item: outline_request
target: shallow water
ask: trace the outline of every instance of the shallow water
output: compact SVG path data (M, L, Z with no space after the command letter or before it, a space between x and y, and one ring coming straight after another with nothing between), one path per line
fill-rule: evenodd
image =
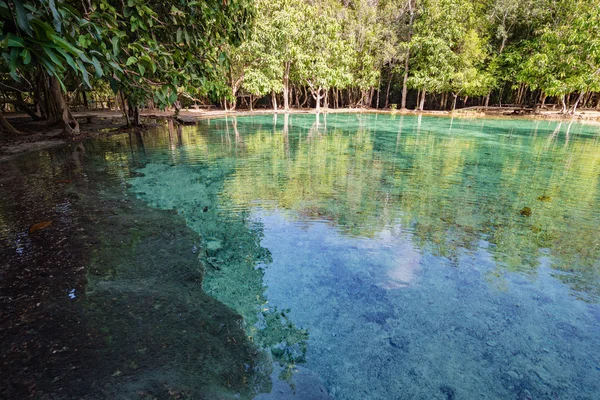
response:
M267 399L461 399L554 398L597 399L600 388L600 128L574 123L481 119L475 120L408 116L331 114L245 117L203 121L196 127L162 127L145 136L107 138L104 144L86 145L88 162L118 178L127 192L155 208L175 211L199 237L197 255L205 267L202 289L243 317L243 331L260 353L248 382L250 389L239 395ZM179 296L191 288L176 289L176 280L168 285L169 296ZM176 264L180 255L170 254Z
M195 128L185 128L166 150L161 144L146 147L146 166L138 171L146 175L132 180L133 191L152 206L177 210L204 239L208 268L204 290L243 315L248 335L291 372L300 364L300 374L315 377L303 386L323 384L331 397L344 399L445 398L597 398L600 388L600 310L598 306L600 262L600 146L598 129L577 124L499 120L479 120L334 114L319 118L301 115L215 120ZM280 377L293 381L288 373Z

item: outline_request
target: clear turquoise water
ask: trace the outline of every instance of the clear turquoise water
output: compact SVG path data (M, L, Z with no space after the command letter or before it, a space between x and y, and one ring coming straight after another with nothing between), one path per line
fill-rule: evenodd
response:
M538 121L480 119L475 120L408 116L331 114L315 119L315 115L261 116L204 121L197 127L158 130L113 155L106 163L118 173L122 157L139 162L138 176L127 179L131 192L154 208L175 209L203 239L199 256L206 268L203 290L243 316L246 335L265 354L267 366L260 372L271 376L272 389L255 388L256 398L423 399L599 399L600 388L600 128L581 124Z

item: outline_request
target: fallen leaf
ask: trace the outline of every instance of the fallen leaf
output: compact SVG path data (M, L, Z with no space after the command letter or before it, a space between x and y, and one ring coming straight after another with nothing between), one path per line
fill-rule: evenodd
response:
M52 221L42 221L44 222L40 222L33 225L29 228L29 233L31 234L37 231L45 228L52 224Z

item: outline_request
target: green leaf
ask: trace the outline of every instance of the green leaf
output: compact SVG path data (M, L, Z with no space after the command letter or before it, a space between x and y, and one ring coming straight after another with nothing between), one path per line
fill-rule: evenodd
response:
M177 100L177 92L174 90L170 92L169 99L169 103L172 104L176 102Z
M72 71L77 71L78 69L77 65L76 65L74 60L69 54L65 53L64 52L63 56L67 62L69 66L74 70Z
M24 65L28 65L31 61L31 54L28 49L23 49L22 53L21 51L21 56L23 60L23 63Z
M88 88L91 88L91 85L89 79L89 74L83 63L79 58L77 61L76 61L82 74L83 79L85 83Z
M92 57L92 63L94 67L95 71L95 77L98 78L102 77L103 75L103 70L101 65L99 61L96 57Z
M119 45L119 41L118 37L114 36L111 39L113 51L113 54L115 57L118 56L119 52L120 52Z
M19 81L21 79L20 78L16 71L17 67L17 63L18 49L16 48L12 48L10 54L10 75L15 81Z
M117 81L114 78L110 78L109 80L111 89L112 89L114 94L117 94L119 90L119 86Z
M14 35L10 32L7 36L8 42L8 47L25 47L25 43L23 39L21 37Z
M78 55L82 54L82 51L78 49L73 45L62 38L56 35L51 35L50 37L54 43L66 50L74 54Z
M54 64L58 66L61 66L62 64L60 60L52 49L53 48L47 47L43 47L44 52L46 53Z
M61 21L60 16L56 8L55 0L49 0L49 6L51 10L53 16L53 20L54 26L57 32L61 33Z
M142 75L143 76L146 70L146 69L142 64L138 64L138 69L140 73L140 75Z
M126 66L129 66L137 62L139 60L135 57L132 56L128 58L126 62Z
M122 73L124 72L122 68L116 63L114 61L110 61L109 64L111 66L116 70L120 71Z
M15 10L17 19L17 23L20 29L26 32L27 34L32 35L32 33L27 16L26 11L21 0L12 0L15 6Z

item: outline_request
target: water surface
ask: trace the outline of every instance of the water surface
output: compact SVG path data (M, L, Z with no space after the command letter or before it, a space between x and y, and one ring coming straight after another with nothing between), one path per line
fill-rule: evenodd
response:
M90 383L100 398L129 398L136 393L160 398L361 399L597 399L600 386L600 128L579 123L490 119L463 119L365 114L330 114L239 117L204 121L193 127L163 126L143 135L122 135L85 142L74 171L56 167L56 158L71 158L69 151L47 150L26 161L30 167L19 176L34 188L55 186L44 174L57 178L69 172L84 182L95 182L100 173L111 177L100 186L98 202L108 205L99 226L103 234L86 266L86 283L78 283L76 293L84 311L77 313L107 348L85 350L102 361L108 381ZM38 205L52 200L46 191L44 196L15 195L0 208L0 236L10 242L8 253L26 265L29 261L20 255L35 252L26 233L13 233L22 223L10 218L20 197ZM50 213L70 213L71 201L57 200ZM63 304L50 312L72 305L65 285Z
M315 119L315 115L267 116L215 120L165 136L145 139L143 176L131 180L132 191L153 207L177 210L203 239L207 272L203 285L205 291L243 315L248 336L276 362L274 378L292 384L290 393L281 390L260 398L287 398L297 388L297 397L312 398L325 389L330 397L343 399L566 398L593 399L600 393L600 229L600 148L598 128L574 123L513 120L470 120L405 116L332 114Z

